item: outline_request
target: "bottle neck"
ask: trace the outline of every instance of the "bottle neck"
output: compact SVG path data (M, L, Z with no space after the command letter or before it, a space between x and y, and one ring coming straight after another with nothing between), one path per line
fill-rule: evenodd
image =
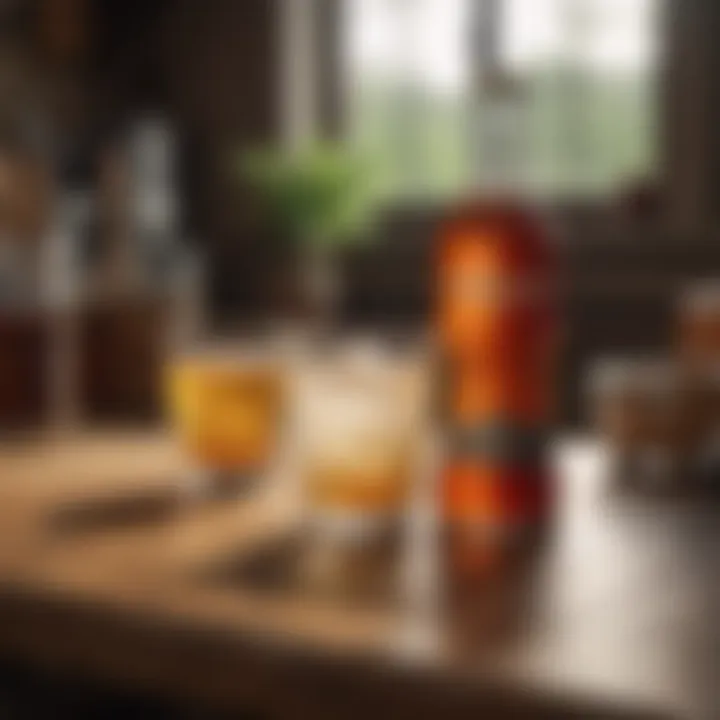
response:
M519 200L528 198L529 192L527 157L525 143L527 136L522 98L516 93L494 95L485 93L478 101L474 115L475 123L474 133L476 150L474 159L475 169L474 193L490 201Z

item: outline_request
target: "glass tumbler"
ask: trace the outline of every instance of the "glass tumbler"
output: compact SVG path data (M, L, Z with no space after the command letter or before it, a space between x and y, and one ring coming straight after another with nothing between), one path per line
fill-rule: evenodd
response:
M417 359L383 352L371 347L344 350L301 371L298 380L296 403L297 419L298 463L302 490L309 517L314 528L340 538L361 539L398 526L411 497L418 464L418 447L424 424L424 408L427 395L423 371Z
M263 472L273 457L282 423L284 406L284 369L269 353L252 348L230 347L226 348L207 348L179 354L169 360L166 370L166 395L170 420L183 452L188 459L192 472L191 486L199 490L218 491L238 489Z

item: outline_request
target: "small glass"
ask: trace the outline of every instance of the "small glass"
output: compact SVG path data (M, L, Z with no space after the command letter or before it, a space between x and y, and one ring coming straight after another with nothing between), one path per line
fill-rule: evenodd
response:
M385 351L378 345L369 344L342 348L331 357L303 369L297 380L298 467L304 496L313 527L342 539L361 539L396 527L411 498L418 462L418 447L422 433L427 390L422 364L418 357Z
M720 282L709 281L691 286L682 293L678 312L679 320L679 352L684 364L687 368L705 373L709 370L716 370L720 362Z
M589 378L589 391L596 428L614 447L624 481L631 476L661 482L677 480L688 466L702 436L703 421L696 388L681 367L670 361L654 360L604 360L595 365Z
M198 490L232 491L244 486L266 468L275 451L282 421L284 398L284 369L268 352L240 347L203 349L180 354L170 360L166 369L166 386L169 415L183 451L193 467L191 486Z
M717 440L720 435L720 281L706 281L691 286L682 293L679 310L679 356L684 370L692 379L697 389L705 430L704 451L717 444Z

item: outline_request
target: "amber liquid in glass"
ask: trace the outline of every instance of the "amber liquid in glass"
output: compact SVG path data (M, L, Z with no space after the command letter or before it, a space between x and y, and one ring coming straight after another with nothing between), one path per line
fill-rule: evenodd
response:
M280 372L272 368L250 367L224 360L196 358L178 359L168 369L168 395L171 415L182 445L187 455L201 468L226 472L245 472L260 469L266 464L273 449L280 421L282 388Z

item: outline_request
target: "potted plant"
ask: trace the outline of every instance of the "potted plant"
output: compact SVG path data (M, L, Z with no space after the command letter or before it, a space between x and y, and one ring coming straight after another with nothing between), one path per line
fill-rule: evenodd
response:
M289 244L295 263L296 290L309 321L327 328L332 323L343 291L339 267L339 255L344 248L370 238L369 227L374 207L370 191L370 175L365 161L342 146L332 145L315 145L291 153L275 149L261 149L243 153L240 159L240 175L260 196L270 220L285 243Z

